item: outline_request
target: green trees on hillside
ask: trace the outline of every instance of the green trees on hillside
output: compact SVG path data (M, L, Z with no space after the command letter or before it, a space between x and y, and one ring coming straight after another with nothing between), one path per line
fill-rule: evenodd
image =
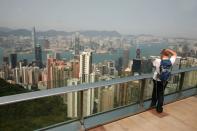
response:
M20 130L20 131L24 130L24 131L37 129L61 122L68 120L70 119L68 118L67 117L67 107L66 103L65 105L61 96L53 96L51 97L43 98L27 101L11 104L0 106L0 130L5 131L11 131ZM2 96L20 93L28 92L28 90L27 90L22 87L23 86L10 84L5 81L1 79L0 80L0 96Z

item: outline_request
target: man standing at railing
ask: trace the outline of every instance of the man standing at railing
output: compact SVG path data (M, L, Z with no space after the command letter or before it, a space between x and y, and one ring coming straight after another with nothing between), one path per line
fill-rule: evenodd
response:
M175 62L177 56L176 52L170 49L163 49L161 52L161 57L159 60L158 58L153 61L153 65L155 68L154 74L153 77L153 89L152 98L151 107L156 107L156 109L158 113L162 113L163 112L163 108L164 94L165 87L167 86L168 80L170 76L170 73L172 66Z

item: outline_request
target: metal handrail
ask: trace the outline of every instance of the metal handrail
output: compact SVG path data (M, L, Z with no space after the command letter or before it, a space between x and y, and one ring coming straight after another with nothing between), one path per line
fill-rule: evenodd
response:
M127 82L137 80L148 79L152 78L152 73L150 74L145 74L137 76L130 76L122 78L116 78L111 80L95 82L96 83L87 83L74 86L69 86L57 88L53 88L51 89L38 91L26 93L19 94L7 96L0 97L0 105L2 105L14 103L19 102L36 99L46 97L52 96L59 95L72 92L76 92L90 89L97 88L105 86L113 85ZM194 71L197 70L197 67L189 67L191 68L186 68L178 70L176 70L172 71L172 74L176 74L184 72Z

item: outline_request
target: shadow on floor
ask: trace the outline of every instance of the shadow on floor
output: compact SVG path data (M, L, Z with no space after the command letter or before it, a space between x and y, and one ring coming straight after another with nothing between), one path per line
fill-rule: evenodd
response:
M158 117L161 118L168 116L169 114L164 111L162 113L158 113L155 109L151 109L150 111L149 109L149 112Z

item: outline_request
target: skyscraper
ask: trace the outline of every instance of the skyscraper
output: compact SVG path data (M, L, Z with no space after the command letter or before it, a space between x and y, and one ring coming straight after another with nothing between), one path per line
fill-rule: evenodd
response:
M129 60L129 53L130 53L129 49L125 49L123 53L123 59L124 57L123 62L123 67L125 70L128 66Z
M139 59L140 59L141 55L141 51L138 47L136 50L136 58Z
M115 67L115 62L113 61L108 61L107 64L108 70L108 74L111 75L115 75L116 70Z
M101 102L100 107L100 111L106 111L112 109L114 105L114 91L115 85L112 85L101 89L100 98L100 104Z
M67 77L65 72L67 71L65 62L60 60L57 60L51 57L47 57L47 67L46 65L47 71L47 89L58 87L61 87L66 85L66 81Z
M55 60L52 56L51 54L47 54L47 66L46 64L47 70L47 89L53 88L53 64L55 61Z
M36 46L36 40L35 27L33 27L32 32L32 43L34 49Z
M95 81L91 81L94 79L91 79L92 67L92 52L86 51L88 52L82 52L80 56L80 67L79 76L81 83L86 83L93 82ZM86 91L84 91L83 104L84 102L83 107L83 115L85 116L89 115L93 112L94 98L94 89L89 89Z
M95 89L95 97L97 104L97 111L100 112L112 109L114 105L114 97L115 99L114 95L115 95L114 93L116 85L108 85L110 86L106 86L101 88ZM102 80L107 81L112 79L114 78L106 75L103 76L99 77L99 80Z
M115 65L117 72L118 70L118 75L121 75L121 72L123 68L123 57L119 57L117 61L116 62L116 67Z
M27 66L23 66L25 67L22 67L22 82L24 87L27 88L29 83L29 76L28 72L29 68Z
M15 68L14 71L14 79L17 85L18 84L20 83L20 69L19 68Z
M141 74L141 59L133 59L132 71L134 75L136 73Z
M5 56L3 58L3 64L5 65L9 65L9 57Z
M44 41L43 39L43 44L42 44L44 49L49 49L50 48L50 44L49 40L45 39Z
M72 78L79 78L79 60L75 59L74 59L70 61L71 63L72 74Z
M78 31L75 35L74 42L74 53L75 55L79 55L80 45L79 46L80 42L79 34Z
M10 56L11 68L15 68L17 65L17 54L15 53L14 53L10 54Z
M68 93L67 96L67 105L68 107L67 112L67 116L71 118L72 118L76 117L75 118L79 116L79 109L80 111L79 106L79 99L78 92L71 92L73 93ZM70 78L67 82L67 84L68 86L77 85L79 84L79 79L75 78L71 79Z
M82 52L82 54L80 56L80 67L79 76L82 83L85 82L87 82L88 84L90 75L92 72L92 52Z
M61 56L59 52L55 52L54 56L55 54L55 59L57 60L61 60Z
M41 69L42 67L42 50L40 44L37 43L36 35L35 28L36 27L33 27L32 34L32 43L34 48L35 54L35 58L36 66L40 67Z
M35 48L35 54L36 66L39 66L37 67L42 68L42 50L40 44L37 44Z
M150 59L142 59L141 64L141 73L145 73L143 74L147 73L151 73L152 72L152 68L153 64L152 66L152 60Z

